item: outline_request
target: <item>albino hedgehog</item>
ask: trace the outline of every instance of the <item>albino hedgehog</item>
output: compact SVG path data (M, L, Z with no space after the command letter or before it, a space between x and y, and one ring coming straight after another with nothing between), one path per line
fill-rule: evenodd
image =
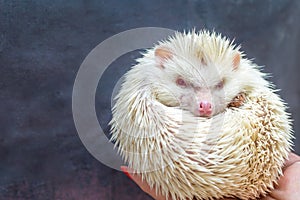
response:
M143 55L126 75L112 111L113 115L111 122L112 139L126 162L136 173L140 173L145 181L159 193L173 199L198 199L205 200L231 197L245 200L258 198L265 195L273 188L282 172L283 163L291 149L292 130L289 115L285 110L285 105L278 95L274 93L273 86L264 79L264 74L258 70L258 66L246 59L236 46L226 38L213 32L203 31L197 33L194 31L186 33L178 33L147 51Z

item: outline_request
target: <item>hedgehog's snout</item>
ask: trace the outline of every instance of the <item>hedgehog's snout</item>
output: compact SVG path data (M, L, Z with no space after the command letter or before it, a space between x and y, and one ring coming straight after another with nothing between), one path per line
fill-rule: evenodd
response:
M210 116L212 113L212 106L210 102L203 100L205 101L201 101L199 105L199 110L200 116Z

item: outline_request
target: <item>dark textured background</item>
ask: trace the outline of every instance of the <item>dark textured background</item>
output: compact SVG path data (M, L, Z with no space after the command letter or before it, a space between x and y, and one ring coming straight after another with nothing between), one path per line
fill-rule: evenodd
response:
M242 48L250 58L254 58L257 64L266 66L263 71L274 74L271 80L281 89L280 94L288 104L294 120L295 135L300 137L300 108L298 104L300 96L299 76L300 48L300 29L299 25L300 13L300 1L275 0L219 1L176 0L172 1L95 1L75 0L71 1L51 0L32 1L28 0L0 0L0 128L0 199L131 199L150 199L126 177L122 173L104 166L89 154L79 139L73 122L71 106L72 89L77 71L85 57L100 42L113 35L132 28L149 26L170 28L177 30L189 29L195 27L199 30L203 27L220 32L242 44ZM101 124L106 124L110 118L110 105L109 98L103 98L103 93L110 96L109 81L101 80L96 100L98 116ZM119 68L107 72L107 76L124 72L120 65L129 67L132 60L137 54L131 54L116 61L113 65ZM300 141L298 137L294 149L300 154Z

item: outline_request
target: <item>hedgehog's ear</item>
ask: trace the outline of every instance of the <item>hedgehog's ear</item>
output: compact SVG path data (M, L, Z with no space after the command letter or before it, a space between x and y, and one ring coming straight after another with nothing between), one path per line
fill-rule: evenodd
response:
M169 59L172 58L173 54L168 48L161 46L163 47L160 47L156 48L154 53L156 61L159 67L164 68L164 62Z
M233 58L233 70L237 70L240 64L241 56L239 52L236 52Z

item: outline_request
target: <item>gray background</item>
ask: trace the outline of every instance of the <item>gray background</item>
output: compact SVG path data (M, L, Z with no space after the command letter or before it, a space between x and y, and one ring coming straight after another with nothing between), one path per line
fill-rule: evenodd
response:
M120 172L104 166L88 153L79 139L72 118L71 101L72 89L77 70L87 54L103 40L122 31L139 27L164 27L176 30L208 28L224 34L242 44L242 48L257 64L265 66L264 72L272 73L271 81L282 91L278 92L288 104L294 123L295 136L300 137L300 108L298 104L300 96L299 75L300 29L299 25L300 13L300 1L288 1L284 0L264 1L254 0L250 1L199 1L195 0L153 1L89 1L79 0L67 1L51 0L34 1L0 0L0 128L0 199L151 199ZM114 84L123 73L134 63L133 59L139 55L136 51L125 55L112 64L99 83L96 99L98 118L107 135L108 133L107 123L110 119L110 97ZM295 139L294 150L300 154L300 138Z

